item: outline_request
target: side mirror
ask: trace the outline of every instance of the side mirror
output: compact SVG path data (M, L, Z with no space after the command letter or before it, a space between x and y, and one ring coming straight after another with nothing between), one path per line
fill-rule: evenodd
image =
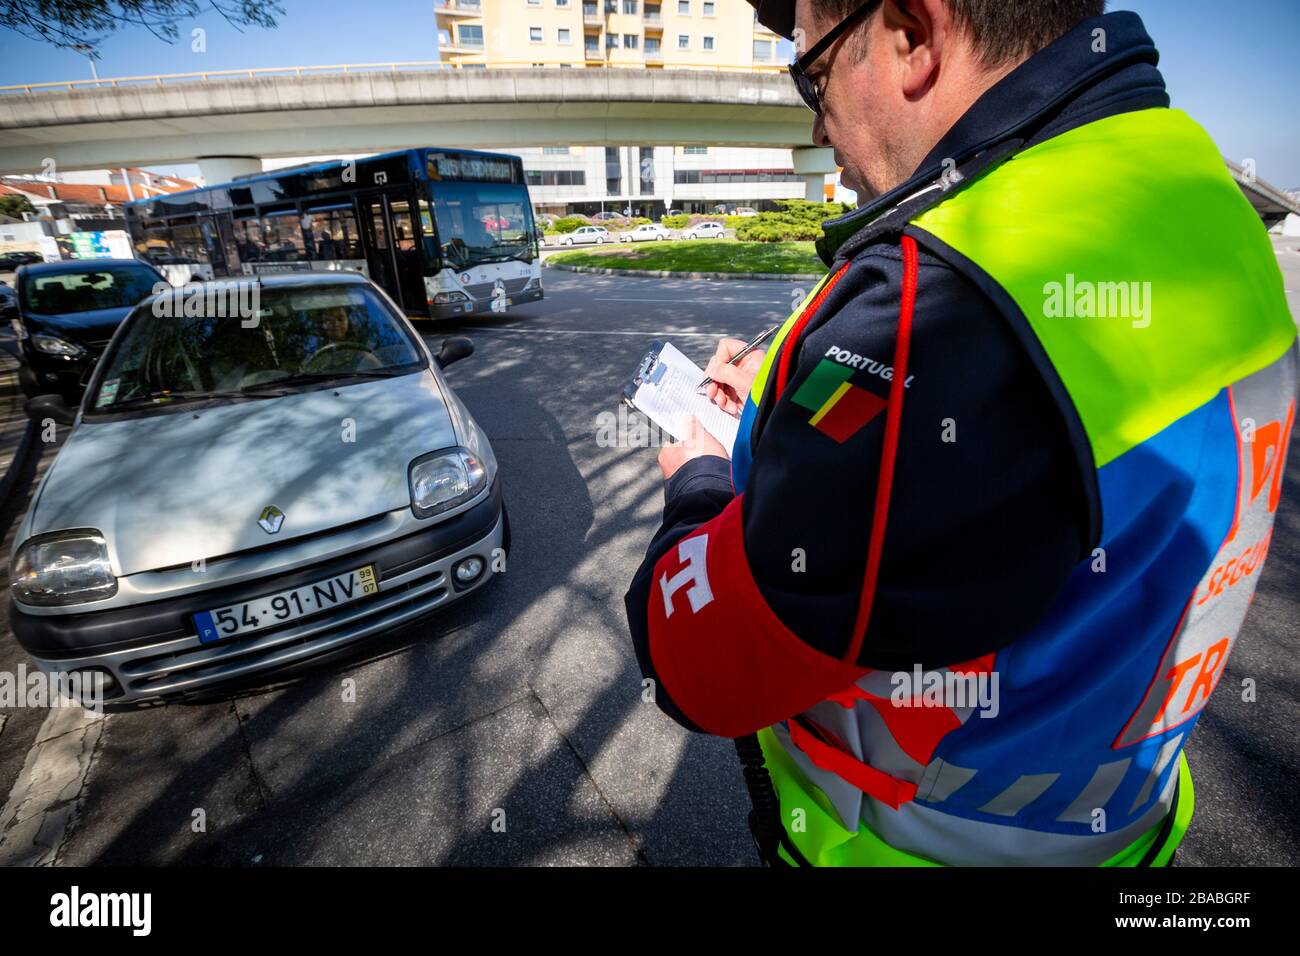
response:
M445 368L455 362L472 355L474 351L474 346L471 339L461 336L444 339L436 356L435 360L440 368Z
M55 394L47 394L34 397L27 401L24 407L27 417L34 422L39 423L47 419L51 419L60 425L72 425L75 419L75 410L68 406L62 396Z

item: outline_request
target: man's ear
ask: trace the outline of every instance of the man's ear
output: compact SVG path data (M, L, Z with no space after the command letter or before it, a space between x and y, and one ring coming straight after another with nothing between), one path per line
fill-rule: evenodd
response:
M910 97L923 93L936 78L951 27L950 17L943 0L885 0L882 9L883 23L895 56L904 95Z

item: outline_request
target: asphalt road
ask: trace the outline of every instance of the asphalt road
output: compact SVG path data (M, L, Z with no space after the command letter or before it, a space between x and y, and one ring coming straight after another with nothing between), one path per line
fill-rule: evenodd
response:
M491 587L422 624L365 645L353 660L220 703L172 706L104 718L81 780L64 790L77 815L42 830L49 853L62 863L755 865L744 820L748 805L731 742L685 733L641 698L640 676L626 633L622 594L660 517L661 495L653 448L602 447L597 440L601 413L616 413L618 389L650 338L669 338L702 363L719 334L749 335L784 316L797 296L793 283L662 281L547 272L545 301L429 334L470 334L478 352L450 369L447 376L489 435L499 458L515 537L508 570ZM1197 817L1179 855L1180 864L1300 864L1300 741L1300 604L1300 454L1293 454L1271 554L1245 632L1187 751L1196 779ZM13 710L0 717L0 797L10 792L46 723L41 710ZM26 500L15 500L0 515L5 552ZM0 633L0 670L13 670L25 656ZM1240 700L1241 680L1257 681L1257 701ZM346 701L344 679L355 680L355 701ZM1300 255L1287 264L1292 290ZM195 833L196 809L207 829ZM46 449L33 478L53 455Z

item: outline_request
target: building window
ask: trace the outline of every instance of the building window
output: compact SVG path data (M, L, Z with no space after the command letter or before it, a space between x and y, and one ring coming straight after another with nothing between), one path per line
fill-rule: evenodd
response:
M528 6L541 6L541 0L527 0Z
M555 0L555 5L558 7L569 7L569 0Z
M530 27L529 30L530 42L539 43L543 42L543 31L542 27Z
M624 47L627 49L638 49L638 35L630 35L624 35Z
M458 35L458 45L462 47L467 47L482 48L484 44L483 37L483 27L480 25L461 25L457 27Z
M566 146L546 146L542 148L543 155L569 155L570 151L570 147Z
M638 12L639 0L623 0L622 6L624 14L630 14L634 15Z
M527 170L525 173L527 184L531 186L585 186L585 170Z
M617 49L619 45L619 35L615 33L606 34L606 49Z
M661 51L661 42L658 38L646 37L644 49L647 55L654 54L659 54Z
M622 173L618 147L605 147L605 163L607 183L607 195L619 195L621 191L621 185Z
M712 51L714 48L714 37L710 36L705 36L702 38L703 42L703 50L708 51Z
M689 50L690 46L690 39L689 35L682 34L678 36L678 41L677 48L680 50Z
M689 0L678 0L678 14L682 16L690 16L690 4Z
M683 148L683 155L707 155L708 151L708 147L704 146L687 146Z
M583 11L584 17L595 17L598 12L598 6L595 0L584 0L583 7Z
M755 40L753 43L753 58L756 60L767 60L771 58L772 45L771 41L761 40Z
M557 28L557 41L559 44L566 45L570 44L571 40L571 33L569 28Z
M640 189L640 195L649 196L654 194L654 147L641 147L639 151Z
M715 2L703 2L703 15L707 17L711 17L715 15Z

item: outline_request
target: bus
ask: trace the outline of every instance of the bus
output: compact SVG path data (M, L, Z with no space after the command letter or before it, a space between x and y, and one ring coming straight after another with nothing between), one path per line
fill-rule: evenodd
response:
M310 270L349 270L363 273L382 288L412 318L445 319L470 313L495 312L543 297L536 227L520 157L466 150L418 148L347 161L337 161L252 175L219 185L136 200L123 206L135 256L154 264L174 285L196 280Z

